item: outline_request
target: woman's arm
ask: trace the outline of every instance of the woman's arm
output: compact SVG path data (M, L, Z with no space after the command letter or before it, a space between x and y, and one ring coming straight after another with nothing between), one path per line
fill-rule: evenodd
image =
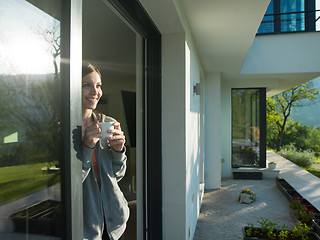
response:
M92 166L91 161L92 163L92 155L94 150L95 149L89 148L83 144L82 149L82 183L84 182L91 170Z
M120 181L125 175L126 169L126 165L127 157L125 154L125 147L123 147L123 152L118 152L112 149L111 148L112 160L113 171L117 181Z

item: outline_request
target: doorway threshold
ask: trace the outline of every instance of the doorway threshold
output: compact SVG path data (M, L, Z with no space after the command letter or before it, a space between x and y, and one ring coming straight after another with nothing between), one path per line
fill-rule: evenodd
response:
M232 169L233 179L247 179L254 180L271 179L276 179L279 175L280 170L278 169L261 168L247 167L240 167L238 168L234 168Z

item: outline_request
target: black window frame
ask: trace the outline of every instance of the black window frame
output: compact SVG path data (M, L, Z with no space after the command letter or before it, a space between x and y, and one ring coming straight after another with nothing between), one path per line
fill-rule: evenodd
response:
M147 201L144 210L144 239L162 240L162 143L161 98L162 94L161 71L161 34L141 5L139 1L135 0L108 0L118 11L135 29L146 41L145 41L146 59L145 67L147 72L145 90L146 88L147 95L143 102L147 102L146 109L146 119L147 123L143 124L146 128L146 139L144 139L144 147L147 142L147 154L144 167L147 173L144 177L144 197Z
M264 18L262 20L261 24L263 24L265 17L269 17L273 16L273 31L267 32L257 32L256 36L257 35L261 35L278 34L304 32L315 32L316 30L316 24L315 20L316 12L317 11L316 8L315 0L304 0L304 8L305 10L300 12L284 13L281 12L281 0L273 0L273 13L271 14L265 14ZM304 14L304 30L288 31L282 31L281 28L282 23L281 20L281 16L286 15L288 14Z

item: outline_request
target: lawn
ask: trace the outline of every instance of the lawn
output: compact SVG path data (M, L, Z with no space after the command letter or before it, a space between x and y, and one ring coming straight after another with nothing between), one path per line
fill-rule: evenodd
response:
M312 174L318 177L319 179L320 177L320 170L319 169L309 168L303 168Z
M42 172L41 168L46 167L46 163L35 163L37 164L32 164L12 166L4 167L0 168L0 205L19 199L30 194L41 190L60 182L60 174L49 174L45 172Z
M316 157L315 156L313 162L316 163L320 163L320 156Z
M320 177L320 169L312 168L303 168L312 174L318 177L319 179ZM318 156L319 157L314 157L313 162L313 163L320 164L320 157Z

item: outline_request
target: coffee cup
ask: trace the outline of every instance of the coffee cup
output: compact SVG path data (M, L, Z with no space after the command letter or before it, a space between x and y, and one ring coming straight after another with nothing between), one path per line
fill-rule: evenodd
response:
M113 133L106 132L109 130L115 129L114 128L113 124L116 122L112 121L108 121L106 122L101 122L99 123L99 127L101 130L101 138L104 139L108 137L114 136L113 135Z

